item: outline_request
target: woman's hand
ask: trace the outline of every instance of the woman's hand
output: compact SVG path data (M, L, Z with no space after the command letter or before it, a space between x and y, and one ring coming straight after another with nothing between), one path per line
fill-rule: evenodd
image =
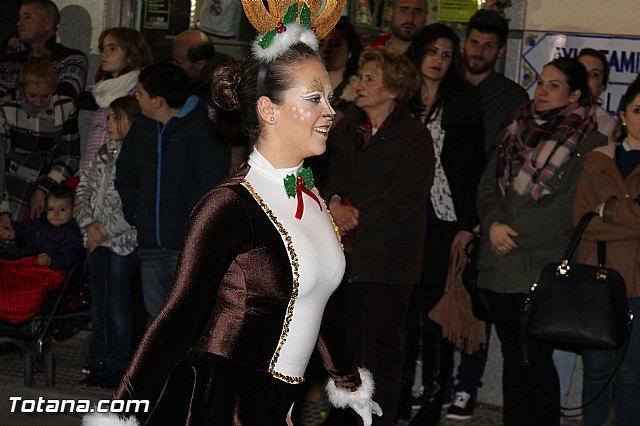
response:
M473 240L475 235L471 232L464 230L460 230L455 236L452 242L451 247L451 253L453 253L455 249L460 245L463 249Z
M29 217L33 219L39 218L42 214L45 208L46 200L46 194L42 189L36 188L34 191L30 201L29 213Z
M331 200L329 207L334 220L339 229L341 235L344 235L358 226L359 210L354 207L345 205L338 200Z
M89 252L92 252L103 243L107 235L107 233L103 226L97 223L93 223L87 231L87 240L85 246Z
M47 254L43 252L37 256L37 261L38 265L45 266L49 266L51 263L51 257Z
M491 243L491 247L496 255L501 256L507 255L512 250L519 246L513 241L512 237L516 237L520 234L508 225L500 222L494 222L489 229L489 236Z
M11 240L15 238L15 231L12 226L10 216L7 214L0 214L0 239Z
M0 239L5 240L11 240L15 239L15 232L12 228L11 230L5 229L0 229Z

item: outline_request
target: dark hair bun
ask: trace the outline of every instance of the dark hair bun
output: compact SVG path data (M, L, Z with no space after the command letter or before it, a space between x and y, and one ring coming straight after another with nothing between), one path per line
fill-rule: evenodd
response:
M212 97L215 104L220 108L226 111L234 111L240 108L238 97L237 88L240 81L240 62L234 61L219 66L212 74Z

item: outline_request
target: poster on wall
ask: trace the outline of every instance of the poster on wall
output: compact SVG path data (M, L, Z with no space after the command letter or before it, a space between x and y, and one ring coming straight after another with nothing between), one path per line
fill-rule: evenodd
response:
M629 84L637 77L640 70L640 37L579 34L565 34L545 32L531 32L525 32L523 39L522 62L520 73L520 83L532 98L535 88L535 84L545 64L558 57L576 57L581 49L588 47L601 51L607 58L611 66L609 82L608 87L599 100L603 108L613 115L617 115L624 94Z
M170 5L170 0L146 0L144 12L144 28L149 29L169 29Z
M479 7L479 2L476 0L439 0L438 15L438 21L463 22L468 22L471 17L475 14Z

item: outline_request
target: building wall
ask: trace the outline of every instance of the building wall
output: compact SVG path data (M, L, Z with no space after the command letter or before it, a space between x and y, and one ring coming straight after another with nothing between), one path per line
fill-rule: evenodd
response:
M526 4L526 12L524 16L524 29L542 31L569 32L596 34L625 35L640 35L640 27L638 23L640 19L640 10L637 0L558 0L554 1L544 0L527 0L521 3Z

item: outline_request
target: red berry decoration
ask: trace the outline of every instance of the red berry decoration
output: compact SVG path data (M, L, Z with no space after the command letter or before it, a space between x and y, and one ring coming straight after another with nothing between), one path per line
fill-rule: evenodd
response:
M282 32L286 31L286 27L280 20L277 24L276 30L278 33L282 33Z

